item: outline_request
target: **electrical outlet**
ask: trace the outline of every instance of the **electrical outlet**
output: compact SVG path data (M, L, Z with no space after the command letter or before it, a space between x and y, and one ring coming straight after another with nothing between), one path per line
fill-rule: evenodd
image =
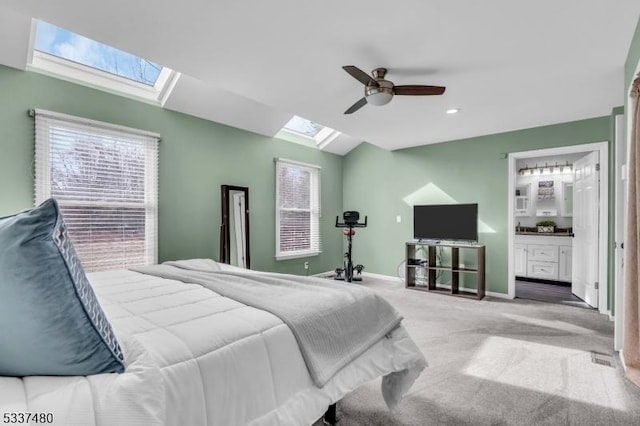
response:
M307 270L309 269L309 263L310 262L306 261L304 263L304 269Z
M396 221L397 223L401 223L401 216L399 215L396 216Z

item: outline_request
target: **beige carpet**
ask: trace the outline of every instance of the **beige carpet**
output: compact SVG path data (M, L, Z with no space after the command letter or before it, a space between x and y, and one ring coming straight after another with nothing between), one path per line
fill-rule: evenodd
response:
M573 307L518 299L513 301L487 298L479 301L404 289L403 284L366 277L362 284L379 292L403 314L405 326L424 353L430 364L394 413L388 413L381 396L379 380L363 386L338 402L339 426L378 425L393 426L428 425L640 425L640 390L624 379L621 367L613 350L613 322L594 311ZM594 362L592 351L600 361L613 360L613 367Z

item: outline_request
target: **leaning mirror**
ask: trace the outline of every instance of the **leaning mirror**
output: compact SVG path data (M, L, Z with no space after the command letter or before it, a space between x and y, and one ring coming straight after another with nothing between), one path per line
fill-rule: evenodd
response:
M234 265L248 269L250 268L249 225L249 191L247 187L243 187L227 185L221 185L221 212L222 222L220 226L220 262Z

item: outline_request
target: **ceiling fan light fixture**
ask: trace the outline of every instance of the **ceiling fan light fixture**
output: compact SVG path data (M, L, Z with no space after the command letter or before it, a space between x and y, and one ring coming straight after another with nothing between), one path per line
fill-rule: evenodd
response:
M388 93L380 92L376 92L378 93L373 93L367 96L367 103L377 106L381 106L387 104L392 100L393 96L392 94Z
M367 86L365 89L365 95L368 103L376 106L380 106L388 104L392 100L393 96L393 92L392 85L383 80L378 80L379 86Z
M386 105L393 99L394 95L411 96L415 96L442 95L447 88L443 86L417 85L396 85L392 82L385 79L387 68L377 68L372 71L372 77L357 67L352 65L347 65L342 67L347 73L364 85L364 97L359 100L345 111L344 114L352 114L367 104L378 106Z

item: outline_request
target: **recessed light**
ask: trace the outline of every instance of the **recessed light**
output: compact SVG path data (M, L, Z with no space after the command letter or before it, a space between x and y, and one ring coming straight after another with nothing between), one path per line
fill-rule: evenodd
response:
M459 112L460 110L457 108L451 108L453 109L449 109L445 112L448 114L455 114Z

